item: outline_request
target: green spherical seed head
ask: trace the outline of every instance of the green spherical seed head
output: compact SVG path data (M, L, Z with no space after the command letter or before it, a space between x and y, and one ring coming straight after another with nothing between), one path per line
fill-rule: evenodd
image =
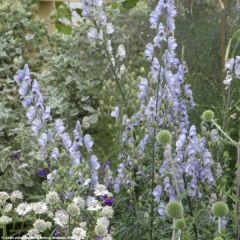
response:
M211 110L207 110L205 111L204 111L202 115L202 119L207 122L211 122L214 118L214 112Z
M219 218L223 217L227 215L229 210L228 207L229 206L225 203L221 201L219 201L215 203L212 206L212 213L213 213L215 217Z
M214 240L223 240L223 238L221 237L215 237Z
M172 133L171 135L170 131L166 130L161 130L157 136L157 139L161 144L166 145L171 143L172 139Z
M171 201L167 204L166 208L166 212L169 217L177 219L182 217L181 216L183 215L183 207L181 203L177 201Z
M186 226L186 224L185 219L181 218L183 219L177 219L175 223L176 228L180 230L183 230Z

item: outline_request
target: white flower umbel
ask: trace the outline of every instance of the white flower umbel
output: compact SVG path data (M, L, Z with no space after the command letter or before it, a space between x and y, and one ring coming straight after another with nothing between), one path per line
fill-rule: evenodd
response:
M55 204L59 203L60 199L58 195L55 191L50 191L46 196L46 200L47 204L51 205L55 205Z
M39 235L39 231L36 229L32 229L28 231L27 236L32 237L36 237L34 236Z
M96 235L96 236L100 237L104 237L107 236L108 232L108 226L105 225L101 223L100 223L96 225L94 231Z
M10 212L12 209L13 205L10 203L9 203L5 205L4 212Z
M46 204L47 203L41 202L35 202L37 203L32 203L31 206L33 211L37 214L43 214L48 212L48 208Z
M109 218L112 218L114 213L113 208L110 206L106 206L102 208L101 212L101 216Z
M100 225L104 225L108 227L110 223L108 219L106 218L108 217L99 217L101 218L97 219L97 225L100 224Z
M110 194L109 193L109 192L106 187L106 186L101 184L97 184L94 189L94 194L97 196L101 196Z
M98 211L98 210L102 209L102 207L99 201L95 198L90 196L90 197L87 198L87 210L92 211Z
M67 211L71 217L76 217L80 215L80 208L74 203L72 203L68 205L67 210Z
M80 209L85 208L85 202L83 198L79 197L74 197L73 202L74 203L80 208Z
M62 227L64 227L68 224L69 220L69 216L67 212L64 210L58 210L55 214L55 216L53 220L55 221L55 223Z
M75 240L81 240L85 239L86 235L86 231L82 228L78 227L79 228L74 228L72 232L72 238Z
M17 190L17 191L12 192L11 196L10 197L10 198L12 202L16 201L16 199L22 200L23 199L23 195L22 192Z
M41 233L42 232L43 232L48 229L51 229L52 224L51 222L47 222L41 219L37 219L34 223L33 225L36 230Z
M1 216L0 219L0 225L5 225L9 224L12 220L12 218L10 218L7 216Z
M22 203L20 204L19 204L17 208L14 210L16 211L18 215L23 216L29 213L32 209L31 205L26 203Z
M38 239L40 239L38 240L42 239L42 237L37 229L32 229L28 231L27 235L22 236L21 240Z
M3 205L6 201L6 199L7 201L10 197L7 192L0 192L0 205Z
M108 235L101 239L104 240L113 240L112 236L110 234L106 234Z

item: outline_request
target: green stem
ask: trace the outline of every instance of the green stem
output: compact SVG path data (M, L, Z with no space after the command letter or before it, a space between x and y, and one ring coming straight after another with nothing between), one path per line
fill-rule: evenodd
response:
M125 105L127 110L127 103L126 101L124 92L121 84L121 80L117 75L115 71L116 70L113 65L110 54L109 53L106 46L104 45L103 44L105 53L107 56L108 60L111 67L112 73L117 84L120 91L121 96L122 96L123 102ZM95 20L93 20L93 22L95 26L96 27L98 32L100 32L100 29Z
M218 233L221 234L221 218L218 218Z
M70 235L71 221L71 217L69 215L69 220L67 234L68 234L67 237L71 236Z
M181 230L178 230L178 240L181 240Z
M216 127L222 134L224 137L228 139L229 143L233 145L233 146L237 146L240 144L238 143L231 138L227 133L222 130L221 126L219 126L214 120L213 123Z
M22 217L20 232L19 231L19 235L22 233L24 222Z
M172 236L172 240L176 240L176 230L175 223L175 219L173 219L173 229Z
M178 185L177 182L177 178L176 180L177 173L174 162L172 158L172 153L171 155L172 149L170 144L165 147L167 148L169 157L172 170L173 171L172 176L176 190L178 198L179 198L180 201L181 199L181 198Z
M3 227L3 239L7 238L7 229L5 224Z
M152 193L153 193L154 189L154 185L155 167L155 149L156 131L156 126L154 125L153 139L152 144L152 161L151 178L151 205L150 222L150 240L153 240L153 227L154 209L154 197ZM153 123L156 123L156 120L158 108L159 97L160 81L161 83L160 70L159 73L157 87L156 101L155 108L155 122Z
M192 206L190 197L189 197L187 193L187 200L190 212L191 217L194 219L194 215L193 208ZM197 228L195 222L193 222L193 228L196 239L197 240L198 240L198 233ZM186 179L184 175L184 180L185 188L187 188Z

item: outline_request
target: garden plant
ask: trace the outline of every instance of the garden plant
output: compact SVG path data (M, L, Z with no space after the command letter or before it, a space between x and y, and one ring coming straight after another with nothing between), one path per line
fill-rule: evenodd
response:
M74 9L68 2L55 2L55 9L47 19L38 18L39 0L18 0L14 1L0 0L0 196L0 239L23 239L126 240L209 240L240 240L240 54L239 1L183 0L80 0ZM53 33L48 30L49 20L57 27Z

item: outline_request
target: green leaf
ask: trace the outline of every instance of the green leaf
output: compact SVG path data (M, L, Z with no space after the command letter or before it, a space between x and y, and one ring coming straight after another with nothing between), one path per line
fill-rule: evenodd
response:
M91 113L94 113L95 111L95 109L93 107L89 106L84 106L83 109Z
M97 123L98 119L98 115L96 113L91 115L90 114L89 119L91 124L93 124Z
M4 172L7 168L9 164L8 161L7 162L5 158L3 161L2 159L2 162L0 164L1 171Z
M127 0L125 1L124 1L122 5L123 5L124 8L129 9L130 9L136 6L136 4L140 1L138 0Z

